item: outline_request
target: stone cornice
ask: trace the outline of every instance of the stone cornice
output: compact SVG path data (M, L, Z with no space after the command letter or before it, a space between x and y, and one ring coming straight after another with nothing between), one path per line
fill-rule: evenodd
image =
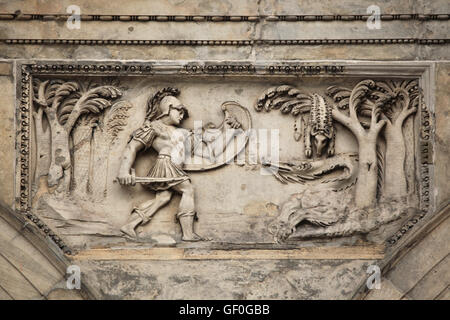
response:
M279 40L273 39L241 40L183 40L178 39L170 40L147 40L113 39L104 40L102 39L0 39L0 43L11 45L120 45L159 46L164 45L185 46L242 46L265 45L275 46L284 45L312 46L315 45L377 45L400 44L435 45L444 45L450 43L450 39L434 39L412 38L386 38L384 39L291 39Z
M262 21L275 22L279 21L300 22L329 21L340 21L344 22L351 21L366 21L370 15L345 14L341 15L325 15L321 14L311 15L235 15L231 16L227 15L104 15L84 14L79 16L82 21L116 21L163 22L167 22L171 21L176 22L257 22ZM67 14L45 14L23 13L0 13L0 20L19 21L25 21L36 20L41 21L66 20L71 16ZM426 21L430 20L441 21L448 21L450 18L450 14L434 14L409 13L405 14L380 14L381 21L410 20Z

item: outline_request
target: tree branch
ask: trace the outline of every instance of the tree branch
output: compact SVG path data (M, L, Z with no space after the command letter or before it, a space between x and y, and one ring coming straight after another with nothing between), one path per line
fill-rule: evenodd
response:
M351 130L354 135L358 137L362 134L363 129L359 122L358 118L356 120L348 116L341 112L335 107L333 107L332 112L332 117L346 127Z
M402 108L397 120L398 122L401 127L406 118L417 111L417 108L415 107L410 108L410 101L411 103L410 97L407 91L401 88L398 92L398 96L402 97L404 99Z
M412 107L414 108L410 108L405 111L402 111L402 112L398 118L397 121L400 121L400 123L403 123L407 117L416 112L417 111L417 107Z
M379 120L380 115L382 114L381 105L377 104L374 104L372 111L371 119L370 132L376 136L374 137L377 137L380 131L384 126L387 122L387 120Z

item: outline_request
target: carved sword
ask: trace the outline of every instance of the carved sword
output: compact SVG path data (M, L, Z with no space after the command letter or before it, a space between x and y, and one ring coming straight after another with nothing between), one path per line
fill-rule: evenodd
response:
M131 181L132 179L131 185L134 186L138 183L149 183L170 182L186 180L189 178L186 176L182 177L164 178L140 177L136 177L135 170L134 168L131 168ZM117 178L113 180L114 183L119 182Z

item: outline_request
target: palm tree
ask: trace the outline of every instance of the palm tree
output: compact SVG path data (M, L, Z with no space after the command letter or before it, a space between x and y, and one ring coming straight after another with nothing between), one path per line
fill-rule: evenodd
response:
M381 81L375 82L378 89L374 94L382 98L387 95L393 98L391 103L384 105L382 117L387 122L382 133L386 141L385 162L385 174L384 193L390 197L396 198L406 196L408 191L405 169L406 149L405 141L403 131L404 124L408 117L416 112L421 98L417 81L415 80L409 80L400 82L386 81L388 82Z
M385 95L381 97L373 96L373 90L377 88L374 80L362 80L352 90L345 88L334 86L327 88L327 94L333 98L334 102L332 113L333 118L351 131L358 141L359 169L358 176L355 188L355 204L360 208L374 206L377 200L378 172L377 140L381 130L386 125L386 120L380 119L383 106L388 103L393 97L389 95Z
M119 98L122 94L120 90L113 86L108 85L102 86L89 83L86 85L79 81L51 80L45 80L35 79L33 84L34 90L34 97L33 95L34 106L37 115L44 113L48 122L51 132L50 165L48 171L48 186L53 187L58 186L57 191L70 191L71 169L72 164L69 146L71 133L79 117L84 114L100 114L107 108L111 106L111 101ZM34 120L41 122L36 125L38 141L41 133L43 118L38 116ZM38 162L37 167L42 167L42 161Z

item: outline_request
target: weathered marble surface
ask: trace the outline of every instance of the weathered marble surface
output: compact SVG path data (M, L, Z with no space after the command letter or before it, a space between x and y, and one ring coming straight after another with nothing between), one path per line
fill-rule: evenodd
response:
M95 285L104 299L119 298L154 299L205 298L204 291L208 288L208 298L227 299L263 298L270 299L347 299L367 276L366 270L371 261L295 261L281 260L277 261L153 261L81 262L82 269L90 283ZM0 44L0 57L7 60L0 62L0 88L3 94L0 108L0 199L13 207L15 190L14 182L15 126L14 117L15 93L12 69L13 59L71 59L149 60L153 59L246 60L254 61L275 59L332 60L338 59L377 60L435 60L436 112L435 178L437 207L448 202L450 197L448 161L450 136L449 121L449 93L450 51L448 46L388 45L378 46L374 45L278 46L206 47L172 46L67 46L49 45L41 46ZM80 31L71 31L64 27L64 22L49 21L15 22L0 21L0 38L32 38L155 39L159 38L184 39L209 38L220 39L259 39L263 38L284 39L288 38L409 37L448 38L448 22L425 21L383 22L383 30L366 30L364 22L315 22L304 24L283 22L235 23L208 23L208 33L204 33L206 23L186 23L86 22ZM384 13L448 13L448 1L322 1L259 1L236 1L173 1L138 1L126 6L118 2L104 1L98 2L86 1L78 2L84 11L91 14L224 14L228 15L289 14L340 14L353 13L364 14L368 5L379 4ZM0 12L48 13L65 12L65 7L72 3L68 0L57 3L50 1L36 2L10 1L0 4ZM247 185L231 181L227 188L230 193L250 193ZM264 207L270 216L270 208L256 199L245 208L249 214ZM161 212L158 216L162 223L171 218ZM236 90L227 90L240 99ZM199 183L203 182L201 177L193 177ZM171 219L170 223L175 229L176 225Z
M152 262L81 262L82 269L90 283L102 283L99 289L102 299L259 299L350 299L353 293L352 287L357 286L366 276L366 270L371 261L341 261L337 260L303 261L288 260L272 261L202 261L194 262L190 261Z
M146 101L151 93L162 87L175 86L181 91L180 97L191 115L183 124L183 128L194 128L196 121L220 123L222 115L220 105L225 101L235 101L248 110L255 130L279 130L279 144L278 149L281 161L305 161L305 144L301 141L295 141L293 134L294 120L279 113L269 116L265 113L252 110L258 96L269 87L281 83L309 92L324 94L324 85L342 85L352 88L363 79L337 79L337 76L316 78L290 79L276 76L268 78L227 77L213 76L206 77L168 76L119 77L115 80L117 88L121 88L121 98L130 105L129 117L113 143L109 140L108 123L102 118L97 119L98 125L93 128L83 120L73 128L72 185L70 195L51 191L50 178L36 176L45 168L44 159L32 150L37 150L40 155L47 146L44 131L39 130L36 122L36 142L32 144L31 166L30 170L32 210L73 249L91 248L97 246L110 247L112 243L122 243L121 226L125 225L133 208L154 197L153 193L140 186L122 186L112 180L120 173L121 155L128 143L130 135L141 125L146 111ZM261 172L261 156L274 158L274 154L260 153L268 132L258 132L257 141L260 145L258 159L250 159L249 154L259 149L254 142L250 143L241 164L233 163L210 171L189 173L195 192L195 210L200 221L197 225L197 231L212 240L211 245L205 242L204 248L233 244L252 246L257 244L272 245L275 234L271 234L269 226L280 213L289 196L296 193L311 192L311 196L305 196L304 206L333 206L333 210L323 211L308 222L325 221L325 225L337 223L335 231L330 231L331 241L313 239L314 244L324 243L339 245L350 245L360 242L367 244L381 243L391 236L392 228L398 228L408 216L401 207L394 209L387 207L389 219L399 220L387 230L380 230L368 236L361 235L375 230L361 222L361 230L351 224L358 221L363 213L357 213L347 219L347 204L339 204L331 199L345 198L350 201L357 186L356 159L348 168L350 177L336 180L342 173L333 170L336 166L345 164L346 155L357 152L357 143L348 130L336 123L337 132L333 149L337 156L326 161L330 165L318 165L317 175L324 175L325 180L331 179L331 184L324 181L282 184L268 173ZM138 228L139 242L155 245L167 244L156 238L164 237L180 243L179 227L174 217L180 202L178 195L174 195L172 201L156 213L151 222ZM145 176L155 161L155 152L149 151L139 153L134 166L137 176ZM403 163L399 170L414 176L413 153L408 151L407 167L403 170ZM414 178L409 178L410 194L417 187ZM334 188L337 194L321 192L327 188ZM408 138L408 145L414 145L416 138ZM326 204L319 197L329 198L330 203ZM363 199L372 197L363 190ZM299 230L296 237L300 239L304 230ZM304 245L312 244L307 240L298 242ZM375 229L386 222L374 223ZM410 206L416 206L417 199L411 201ZM72 80L86 81L75 76ZM34 77L46 80L45 75ZM386 191L386 199L393 196ZM295 229L298 222L288 227ZM405 135L409 137L411 131L405 131ZM97 78L101 83L107 79ZM49 188L44 184L47 179ZM44 99L40 94L38 99Z
M231 39L235 40L258 39L330 39L387 38L446 38L448 34L449 21L427 21L411 20L382 21L381 30L369 30L364 21L269 22L263 19L258 22L188 22L82 21L80 30L70 30L65 27L65 21L0 21L0 38L128 39L133 40L158 39ZM72 46L68 47L52 45L41 46L8 46L0 43L0 57L6 58L99 59L188 59L259 59L316 59L409 60L442 60L449 59L449 53L445 46L389 45L383 46L343 45L311 46L278 46L270 48L266 46L220 47L158 46L154 47L140 46ZM166 14L191 15L235 15L268 16L272 14L288 15L319 14L366 14L366 8L370 5L379 5L383 14L396 13L448 13L448 4L445 0L429 2L421 1L342 1L338 3L331 1L320 2L312 1L301 2L295 1L236 1L213 2L203 1L152 1L151 4L145 1L138 1L126 7L106 1L93 4L89 1L82 1L78 3L84 14L147 14L162 15ZM14 1L0 4L1 12L14 12L19 9L22 13L65 14L65 8L72 3L66 0L55 5L51 0L37 3Z
M4 203L12 207L14 206L14 166L15 166L12 154L14 154L15 144L15 112L13 106L15 102L15 94L13 74L13 62L0 62L0 88L3 93L2 98L2 102L0 105L0 175L0 200Z
M76 3L81 7L94 14L116 14L120 12L124 14L143 14L147 13L163 15L165 14L208 15L253 15L257 13L266 15L275 14L285 15L306 14L365 14L367 6L378 5L383 8L382 12L390 14L399 13L402 8L401 13L431 13L435 14L448 13L448 3L444 0L440 0L429 2L425 0L373 0L349 0L337 2L333 0L327 0L318 2L313 0L300 1L294 0L264 0L255 2L251 0L229 0L217 2L204 0L155 0L150 3L144 0L135 0L125 8L123 4L101 0L94 3L88 0L81 0ZM73 3L68 0L64 0L57 3L47 0L37 2L14 0L1 3L2 11L9 12L19 10L25 13L29 12L50 14L55 13L65 13L65 8Z
M437 64L436 72L436 121L435 168L435 172L437 189L436 202L438 207L444 205L449 202L450 194L450 188L449 184L450 178L450 171L447 166L450 153L450 128L449 124L450 116L450 108L449 104L450 98L450 62Z

